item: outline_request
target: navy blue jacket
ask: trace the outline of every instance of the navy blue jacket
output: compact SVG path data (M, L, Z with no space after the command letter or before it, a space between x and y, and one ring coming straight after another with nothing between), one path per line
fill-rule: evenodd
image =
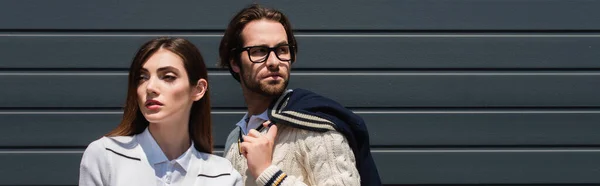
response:
M270 121L277 124L284 124L308 130L322 132L330 130L336 130L345 136L352 150L356 160L356 166L361 178L361 185L374 186L381 185L381 181L375 164L370 151L368 131L363 119L338 103L332 100L307 90L301 89L287 90L276 100L272 102L268 112Z

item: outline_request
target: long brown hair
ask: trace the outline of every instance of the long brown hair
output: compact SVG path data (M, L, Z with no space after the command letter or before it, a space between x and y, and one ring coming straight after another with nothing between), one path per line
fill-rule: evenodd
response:
M295 54L297 54L297 43L289 20L283 13L275 9L264 7L257 4L253 4L239 11L230 22L220 43L219 50L219 61L217 65L222 68L228 68L232 76L239 82L239 75L235 72L234 72L230 66L230 61L233 60L236 64L240 65L240 53L235 51L234 49L243 47L244 41L241 34L246 25L252 21L264 19L278 22L282 24L287 35L288 42L293 48L291 63L295 62Z
M190 86L195 86L200 78L204 79L208 81L207 69L200 51L190 42L181 38L160 37L149 41L140 47L131 64L129 71L127 96L122 120L118 126L105 136L131 136L137 134L142 133L149 124L139 109L137 90L139 83L139 78L143 64L156 52L160 49L165 49L176 54L183 59L184 66L189 78ZM208 85L204 95L200 100L194 102L191 108L189 122L189 137L193 140L196 150L201 152L212 153L213 144L212 135L209 90L210 90Z

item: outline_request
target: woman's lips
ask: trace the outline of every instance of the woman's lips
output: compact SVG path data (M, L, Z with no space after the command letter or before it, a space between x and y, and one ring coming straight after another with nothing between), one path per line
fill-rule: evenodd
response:
M149 109L150 110L156 110L160 108L163 104L160 102L156 100L147 100L145 103L145 107Z
M146 108L150 110L158 110L160 107L160 105L147 105Z

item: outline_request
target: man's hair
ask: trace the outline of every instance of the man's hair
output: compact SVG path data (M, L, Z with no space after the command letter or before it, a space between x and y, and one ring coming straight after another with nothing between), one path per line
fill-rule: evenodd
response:
M230 61L232 60L241 67L240 63L241 58L240 57L241 52L237 50L243 47L244 41L241 34L246 25L252 21L265 19L275 21L281 23L285 30L287 35L288 42L292 47L293 51L297 54L297 43L292 31L291 24L285 15L278 10L261 6L257 4L253 4L239 11L230 22L220 43L219 50L219 60L217 65L222 68L228 68L233 77L239 82L240 81L238 73L234 72L230 66ZM295 60L295 55L294 55L290 62L292 64Z

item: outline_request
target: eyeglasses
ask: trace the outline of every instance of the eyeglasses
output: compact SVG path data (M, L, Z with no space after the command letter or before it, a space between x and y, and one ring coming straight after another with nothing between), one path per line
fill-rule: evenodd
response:
M256 63L261 63L266 61L271 53L271 51L273 51L278 59L282 61L288 62L292 61L294 54L293 50L292 50L294 46L293 46L289 44L282 44L284 45L279 45L274 47L260 46L252 46L241 48L238 50L239 52L246 51L248 55L251 62Z

